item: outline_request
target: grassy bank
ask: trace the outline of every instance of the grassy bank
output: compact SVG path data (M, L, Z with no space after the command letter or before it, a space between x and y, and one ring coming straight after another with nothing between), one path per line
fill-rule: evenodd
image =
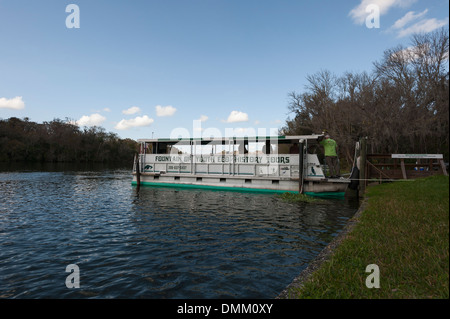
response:
M360 215L357 222L331 256L304 284L301 288L291 288L289 295L294 298L340 299L355 298L381 298L386 299L409 298L449 298L449 178L444 176L436 176L413 181L398 182L368 187L367 192L368 201L366 207ZM376 264L379 268L379 278L380 288L367 288L366 279L372 272L365 272L368 264Z

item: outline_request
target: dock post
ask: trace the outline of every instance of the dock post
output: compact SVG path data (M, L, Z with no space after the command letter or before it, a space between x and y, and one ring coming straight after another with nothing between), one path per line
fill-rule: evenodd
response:
M367 147L367 137L362 137L360 140L360 177L361 183L359 184L360 186L360 190L359 194L362 196L364 195L366 186L366 180L367 178L366 173Z
M447 176L448 176L448 172L447 172L445 164L443 159L440 159L439 162L441 166L441 168L443 172L444 175Z
M304 139L300 139L299 142L299 194L302 194L303 192L303 188L304 170L304 145L305 141Z
M401 162L401 168L403 180L404 178L406 181L407 177L405 166L404 160L402 157Z

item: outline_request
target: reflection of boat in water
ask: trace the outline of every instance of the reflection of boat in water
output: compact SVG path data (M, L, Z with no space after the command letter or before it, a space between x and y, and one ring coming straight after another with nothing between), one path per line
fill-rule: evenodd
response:
M225 138L150 139L140 139L140 152L133 168L133 184L137 184L138 178L141 185L183 187L230 190L269 192L285 192L304 193L309 195L330 196L343 196L351 180L342 178L327 178L316 154L307 151L312 146L317 144L317 140L320 135L306 135L302 136L237 137ZM298 167L302 167L301 173Z

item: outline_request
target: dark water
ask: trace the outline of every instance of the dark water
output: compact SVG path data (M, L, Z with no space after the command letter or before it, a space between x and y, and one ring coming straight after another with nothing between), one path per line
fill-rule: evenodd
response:
M232 192L141 187L139 193L131 184L130 169L89 167L51 166L25 170L18 168L0 168L0 298L272 298L276 297L336 235L357 209L357 202L348 200L329 200L319 204L293 204L282 201L275 195ZM79 266L80 288L66 288L66 278L71 274L65 270L70 263Z

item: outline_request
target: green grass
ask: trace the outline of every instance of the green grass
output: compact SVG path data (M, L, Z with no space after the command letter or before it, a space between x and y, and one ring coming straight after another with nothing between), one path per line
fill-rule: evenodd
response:
M414 181L397 182L368 187L367 191L368 203L353 229L349 232L330 258L307 280L301 288L291 288L289 295L294 298L335 299L372 299L449 298L449 176L434 176ZM365 282L370 273L365 273L366 265L375 264L379 267L380 288L367 288Z

